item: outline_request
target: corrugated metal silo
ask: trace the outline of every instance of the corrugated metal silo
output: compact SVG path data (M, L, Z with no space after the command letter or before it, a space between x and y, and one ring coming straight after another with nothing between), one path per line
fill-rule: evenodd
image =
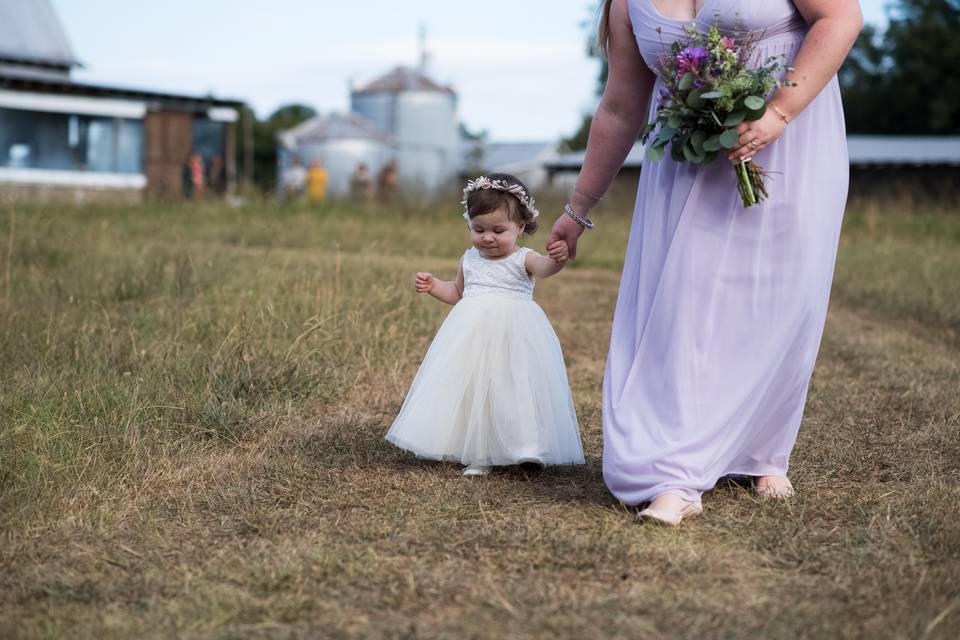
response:
M458 97L450 88L438 84L417 70L398 66L387 74L365 85L354 88L351 94L351 109L362 115L378 127L392 135L396 144L399 178L404 185L434 190L459 176L461 161L458 120L456 110Z

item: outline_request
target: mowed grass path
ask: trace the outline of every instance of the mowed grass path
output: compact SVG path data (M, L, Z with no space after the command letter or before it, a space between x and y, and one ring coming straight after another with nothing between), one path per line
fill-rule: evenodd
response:
M389 211L336 206L319 212L267 203L238 211L220 207L0 208L0 637L193 638L674 638L957 638L960 634L960 221L957 212L913 213L856 204L847 215L830 315L791 471L800 496L788 502L761 502L741 487L725 483L705 497L705 513L675 531L642 526L605 491L601 475L600 384L630 206L611 202L573 267L538 286L537 294L564 346L588 460L587 466L466 480L456 466L416 460L382 441L446 307L411 291L412 272L423 269L449 277L468 241L456 207L411 206Z

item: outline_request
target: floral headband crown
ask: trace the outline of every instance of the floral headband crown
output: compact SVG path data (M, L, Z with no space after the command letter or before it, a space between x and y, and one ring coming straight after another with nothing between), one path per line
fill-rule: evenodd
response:
M475 191L491 189L508 193L518 199L522 206L528 210L535 220L539 215L539 211L536 209L534 199L530 197L522 185L508 182L507 180L492 180L485 176L480 176L474 180L468 181L466 188L463 191L463 199L461 203L465 208L463 215L465 219L469 220L468 212L466 209L469 195Z

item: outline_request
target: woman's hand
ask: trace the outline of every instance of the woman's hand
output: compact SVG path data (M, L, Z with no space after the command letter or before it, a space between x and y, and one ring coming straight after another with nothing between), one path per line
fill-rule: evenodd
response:
M548 237L546 246L549 255L553 258L553 249L558 241L564 241L567 247L569 259L575 259L576 253L577 242L580 236L584 231L584 227L567 215L561 215L555 222Z
M415 288L418 293L428 293L433 289L435 282L433 275L429 273L421 272L416 274L415 281Z
M764 115L757 120L741 123L736 130L740 134L737 146L731 149L728 154L728 158L733 161L737 161L754 156L757 152L766 147L779 137L784 131L786 124L772 108L768 107Z

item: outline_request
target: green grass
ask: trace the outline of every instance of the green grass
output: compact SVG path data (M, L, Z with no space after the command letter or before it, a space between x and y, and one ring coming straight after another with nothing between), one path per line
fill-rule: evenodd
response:
M465 482L455 466L416 461L381 440L446 309L411 292L411 273L423 269L451 275L467 239L455 197L449 204L412 203L390 210L336 204L317 210L265 202L249 206L21 207L0 211L0 637L624 637L957 637L960 628L960 296L960 212L854 202L846 216L828 325L791 471L801 495L789 503L761 503L739 487L724 484L705 498L706 513L675 532L642 527L607 494L600 475L600 381L631 204L607 202L572 268L538 286L538 296L563 342L589 464L530 476L516 471ZM542 246L545 229L529 243Z

